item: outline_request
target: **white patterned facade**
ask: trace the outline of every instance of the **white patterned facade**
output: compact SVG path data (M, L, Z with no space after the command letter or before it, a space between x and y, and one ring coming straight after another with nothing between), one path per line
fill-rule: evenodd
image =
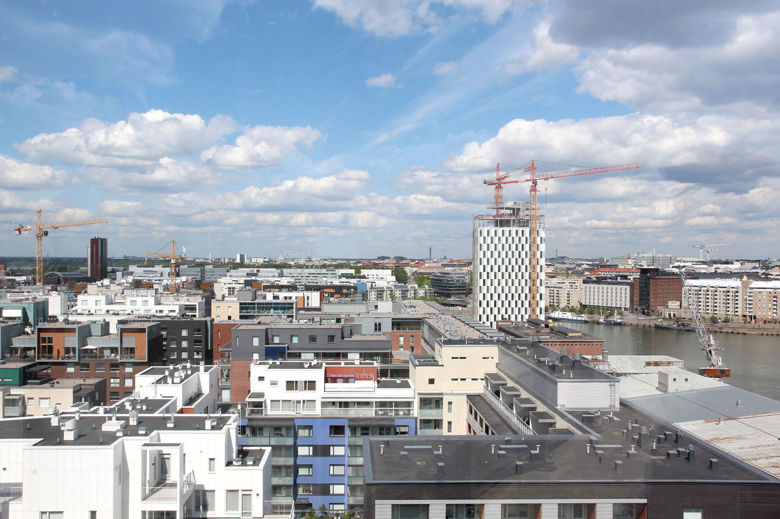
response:
M477 215L474 220L473 237L473 304L474 318L486 325L493 327L499 320L523 321L528 319L530 314L530 277L529 232L527 204L516 203L502 206L498 215ZM540 220L537 240L538 266L537 291L537 309L538 317L543 317L545 304L544 289L544 271L545 257L543 224Z

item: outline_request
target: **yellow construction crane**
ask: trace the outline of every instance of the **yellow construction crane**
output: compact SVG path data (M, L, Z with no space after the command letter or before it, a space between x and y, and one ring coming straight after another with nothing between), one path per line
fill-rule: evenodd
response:
M90 220L52 224L42 224L42 213L43 211L40 207L37 211L37 224L29 226L18 226L14 228L15 234L20 235L26 231L35 231L36 241L36 283L43 286L43 245L42 241L44 237L48 236L48 230L69 227L96 224L107 223L107 219L103 218Z
M185 259L185 257L176 255L176 248L175 241L171 240L171 254L166 253L152 252L146 254L147 257L163 258L170 259L170 271L169 276L170 280L169 285L169 290L172 294L177 291L176 282L176 260L180 260Z

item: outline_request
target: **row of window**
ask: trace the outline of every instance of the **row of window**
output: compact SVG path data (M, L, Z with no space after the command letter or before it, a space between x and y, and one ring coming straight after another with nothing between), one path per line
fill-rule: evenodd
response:
M94 372L99 373L106 372L106 363L94 363ZM80 372L92 372L91 365L87 363L78 364ZM108 371L111 373L120 373L120 365L113 363L109 365ZM66 365L66 373L75 373L76 363L70 363ZM133 372L133 364L124 364L124 372L132 374Z
M346 447L343 445L329 445L329 456L346 456ZM313 456L314 445L297 445L297 456Z
M345 476L345 466L342 464L330 464L329 467L329 476ZM297 475L306 477L307 476L313 476L313 465L297 465Z
M484 517L484 504L447 504L445 510L445 519L480 519ZM557 507L557 519L586 519L595 515L595 505L582 503L560 503ZM501 504L501 519L535 519L540 512L540 504ZM392 505L391 514L392 519L429 519L429 505L400 505ZM640 503L614 503L612 507L612 519L636 519L643 516L645 509L645 505ZM702 508L684 508L682 518L687 519L702 519Z

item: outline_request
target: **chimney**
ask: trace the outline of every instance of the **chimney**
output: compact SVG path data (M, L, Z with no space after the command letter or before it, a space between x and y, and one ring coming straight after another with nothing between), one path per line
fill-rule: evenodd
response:
M136 410L132 410L129 414L129 425L133 426L137 426L138 424L138 413Z
M78 437L78 421L75 419L71 419L66 422L65 427L64 433L63 437L65 441L75 441Z

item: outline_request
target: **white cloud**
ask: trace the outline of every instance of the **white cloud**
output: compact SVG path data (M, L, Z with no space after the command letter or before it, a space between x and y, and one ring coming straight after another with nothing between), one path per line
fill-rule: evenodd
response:
M517 0L355 0L315 0L314 6L337 14L345 24L351 27L357 27L381 37L397 37L420 31L436 29L450 12L457 10L478 11L486 22L494 23L514 5L523 3Z
M144 206L139 201L112 200L105 200L98 205L98 210L101 214L106 215L126 216L135 215L144 211Z
M366 86L370 87L383 88L391 88L396 86L395 81L395 77L391 74L384 74L374 77L368 78L365 82Z
M205 163L228 169L265 167L279 164L286 155L310 149L316 141L322 138L322 134L317 130L310 127L292 127L256 126L247 130L237 138L234 145L225 145L211 148L202 153L201 160Z
M534 45L534 50L532 54L524 59L520 70L514 70L515 73L530 71L537 71L547 68L551 68L574 62L577 58L579 54L579 49L575 46L553 41L549 34L550 26L550 21L541 21L534 29L532 33Z
M6 82L10 82L14 80L17 73L18 72L16 68L12 66L0 66L0 83Z
M17 161L6 156L0 155L0 185L6 188L19 189L49 189L61 187L67 179L68 175L65 171L55 169L45 165L31 164Z
M459 66L457 62L452 61L448 62L440 62L435 65L433 70L434 74L441 76L455 74L459 72Z
M28 156L30 160L41 163L54 162L85 166L151 166L163 157L197 154L223 136L235 130L235 124L231 118L224 116L216 116L207 123L197 114L170 113L155 109L144 113L132 113L127 120L109 124L91 118L84 121L80 128L71 128L60 133L40 134L24 142L16 147Z

